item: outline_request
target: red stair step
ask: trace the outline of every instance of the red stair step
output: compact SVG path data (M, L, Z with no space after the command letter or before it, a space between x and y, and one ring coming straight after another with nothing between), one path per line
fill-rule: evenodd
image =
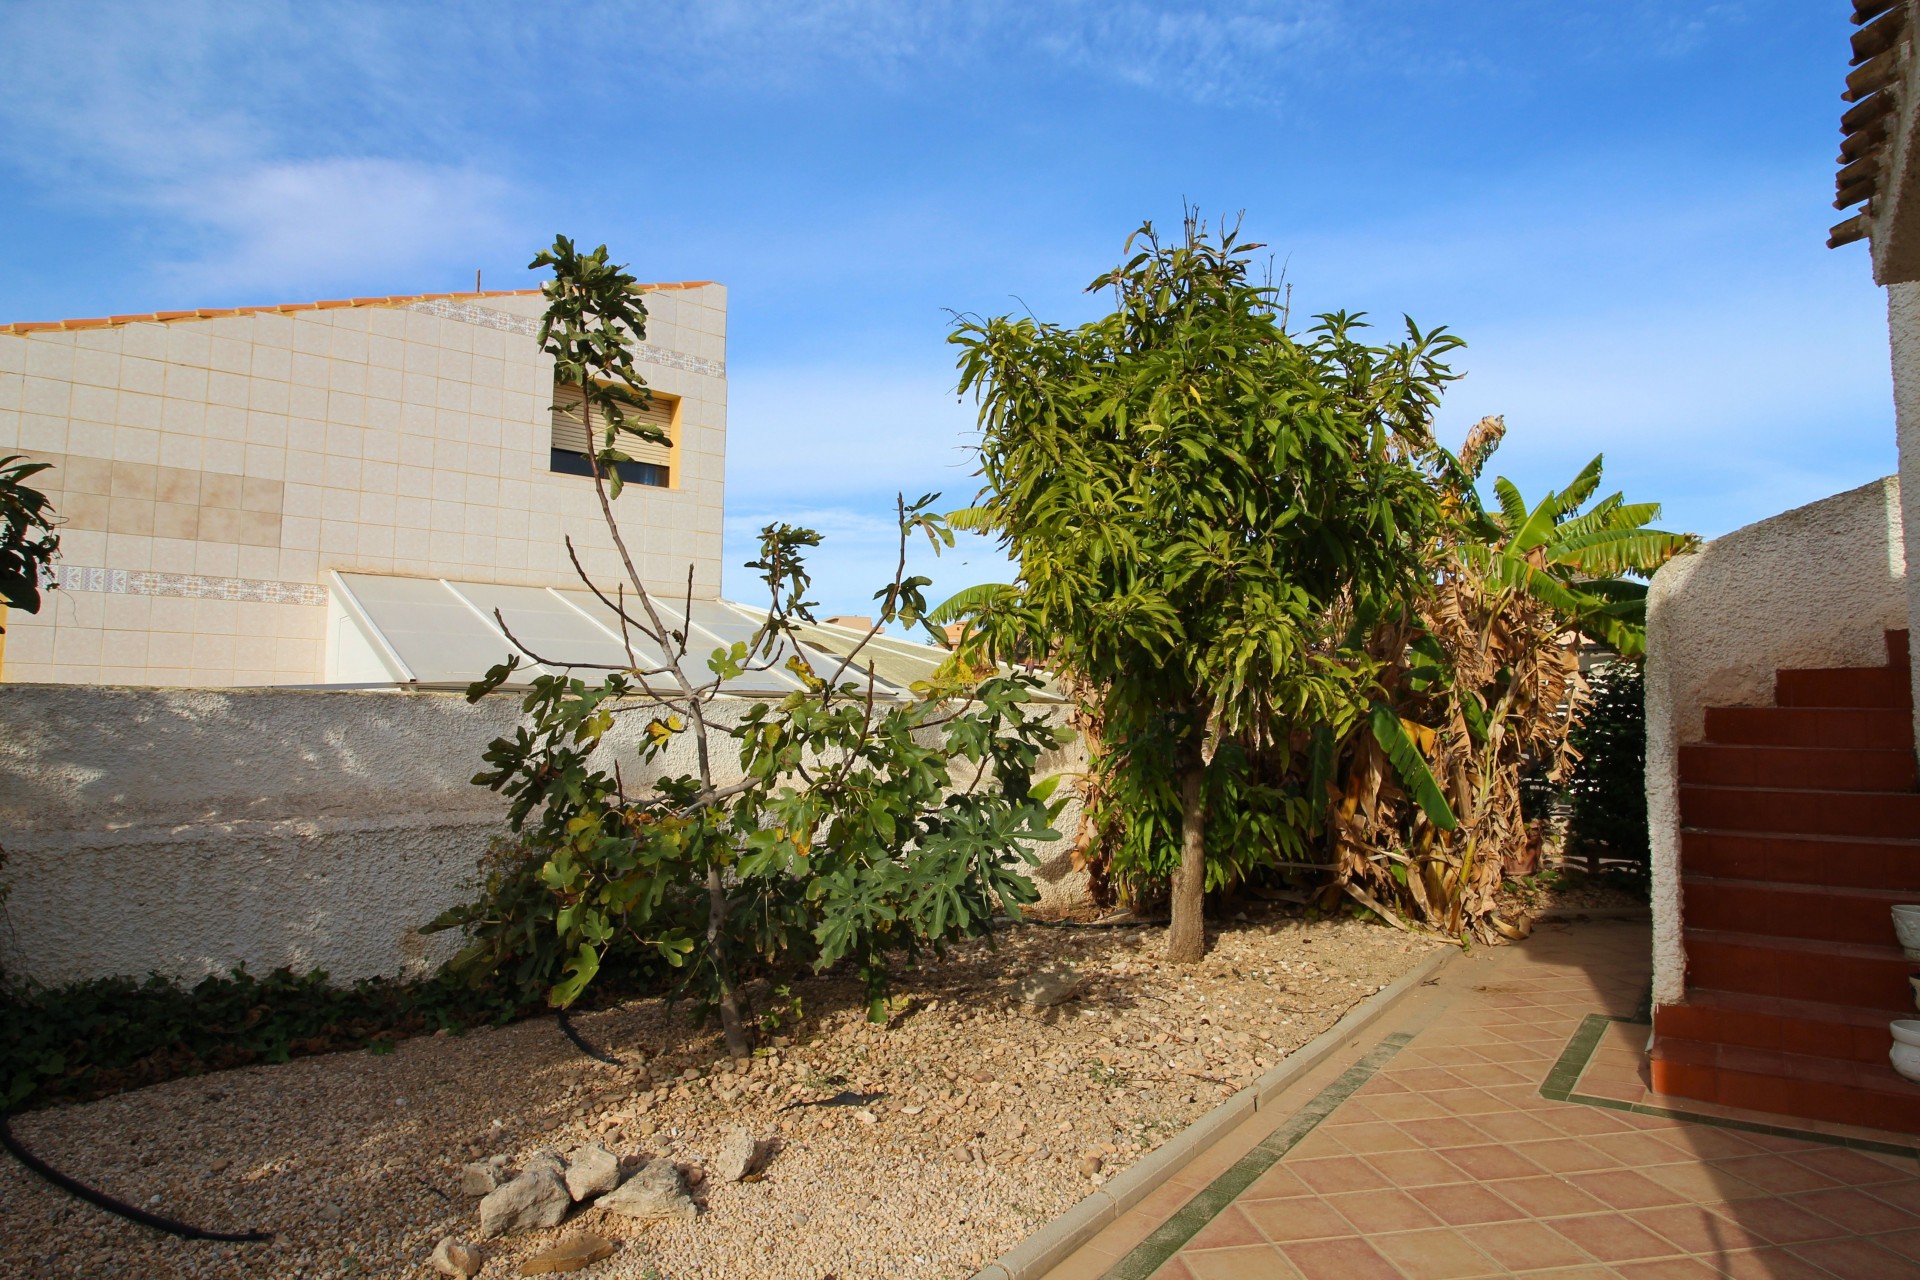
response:
M1784 669L1776 673L1775 704L1782 707L1871 708L1911 708L1911 688L1908 672L1891 667L1862 668Z
M1811 748L1700 743L1683 745L1679 753L1679 778L1682 784L1772 787L1860 791L1912 791L1917 781L1914 753L1903 749Z
M1718 990L1875 1009L1900 1009L1912 1006L1908 975L1914 967L1897 947L1778 937L1756 933L1688 928L1684 935L1690 988Z
M1920 1132L1920 1086L1899 1076L1888 1063L1844 1061L1657 1035L1650 1055L1651 1079L1656 1093L1751 1110L1909 1133Z
M1788 884L1823 885L1833 887L1908 890L1920 885L1920 840L1772 834L1760 832L1684 828L1681 834L1683 867L1686 873ZM1920 903L1920 889L1912 900Z
M1713 786L1683 783L1679 789L1681 822L1684 826L1720 830L1741 830L1779 834L1897 838L1920 837L1920 793L1811 790L1756 787Z
M1899 1017L1917 1017L1911 1002L1905 1009L1871 1009L1734 992L1690 988L1685 1003L1655 1008L1654 1021L1655 1035L1817 1057L1881 1064L1887 1062L1892 1040L1889 1023Z
M1782 707L1708 707L1705 712L1705 740L1715 743L1807 747L1911 749L1912 717L1906 709Z
M1898 947L1889 909L1899 903L1920 903L1920 891L1784 883L1687 873L1683 875L1683 917L1687 927L1859 944L1880 947Z

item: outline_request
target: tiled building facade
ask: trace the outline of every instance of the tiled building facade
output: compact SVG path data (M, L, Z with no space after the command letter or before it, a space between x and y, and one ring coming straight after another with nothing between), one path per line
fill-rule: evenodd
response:
M537 348L537 291L383 299L0 327L0 451L54 463L37 479L64 520L58 584L38 615L10 614L0 656L0 681L210 686L320 683L328 679L328 573L333 571L537 586L576 585L563 540L570 535L590 572L610 582L619 570L589 479L555 469L552 361ZM696 596L719 594L726 411L724 286L697 283L648 286L649 329L638 366L674 423L665 486L629 486L614 508L648 585L682 596L691 566Z

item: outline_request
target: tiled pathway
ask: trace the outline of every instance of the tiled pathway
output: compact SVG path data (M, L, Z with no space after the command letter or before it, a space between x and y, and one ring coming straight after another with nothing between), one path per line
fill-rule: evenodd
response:
M1920 1170L1909 1138L1826 1127L1829 1135L1905 1148L1905 1155L1617 1108L1659 1106L1638 1076L1647 1026L1586 1020L1593 1014L1632 1018L1647 982L1647 926L1593 923L1545 928L1523 946L1486 950L1448 966L1439 983L1391 1014L1346 1057L1323 1067L1062 1264L1047 1280L1449 1280L1477 1276L1859 1278L1920 1276ZM1722 1111L1722 1120L1766 1120Z

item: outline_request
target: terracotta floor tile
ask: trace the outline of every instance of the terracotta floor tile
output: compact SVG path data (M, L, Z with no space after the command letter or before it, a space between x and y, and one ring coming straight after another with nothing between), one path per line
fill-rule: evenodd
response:
M1402 1094L1385 1097L1368 1098L1367 1105L1372 1112L1385 1120L1406 1121L1444 1117L1447 1113L1429 1099L1411 1094Z
M1312 1194L1312 1189L1299 1179L1284 1163L1273 1166L1259 1177L1238 1197L1242 1201L1294 1197Z
M1920 1260L1920 1229L1885 1234L1875 1237L1875 1243L1911 1259Z
M1471 1183L1454 1184L1410 1189L1409 1193L1447 1225L1456 1226L1512 1221L1526 1216L1524 1212L1487 1189Z
M1482 1181L1539 1176L1547 1171L1515 1148L1503 1145L1480 1145L1440 1149L1439 1154L1460 1168L1470 1179Z
M1718 1268L1700 1260L1686 1257L1669 1258L1621 1263L1616 1265L1614 1274L1626 1280L1720 1280L1722 1273Z
M1628 1210L1680 1202L1681 1196L1633 1170L1617 1169L1567 1175L1569 1181L1614 1208Z
M1830 1239L1843 1234L1844 1230L1825 1218L1776 1198L1762 1197L1707 1205L1715 1212L1726 1217L1754 1235L1775 1245L1794 1245L1809 1241Z
M1180 1257L1176 1255L1165 1262L1162 1266L1152 1273L1150 1280L1194 1280L1193 1274Z
M1452 1229L1441 1228L1375 1236L1369 1241L1376 1250L1394 1264L1408 1280L1466 1280L1470 1277L1503 1275L1503 1268Z
M1287 1166L1312 1190L1322 1194L1387 1187L1386 1179L1358 1157L1348 1155L1332 1158L1297 1161L1287 1160Z
M1392 1077L1405 1088L1418 1093L1428 1094L1465 1087L1469 1083L1445 1068L1431 1067L1418 1067L1407 1070L1394 1072Z
M1903 1181L1892 1183L1884 1183L1865 1186L1860 1188L1878 1199L1920 1215L1920 1181Z
M1617 1115L1595 1107L1568 1103L1560 1105L1542 1113L1542 1118L1548 1123L1568 1135L1582 1137L1605 1133L1619 1132L1632 1128Z
M1423 1146L1434 1149L1449 1147L1480 1145L1487 1142L1487 1136L1465 1119L1451 1116L1443 1118L1402 1121L1400 1127Z
M1716 1255L1734 1250L1755 1248L1768 1244L1768 1240L1753 1233L1736 1220L1719 1215L1697 1204L1685 1204L1634 1211L1628 1217L1673 1243L1682 1252L1700 1255Z
M1832 1280L1830 1273L1790 1254L1784 1249L1773 1247L1734 1252L1717 1258L1716 1263L1729 1280Z
M1640 1225L1626 1215L1608 1212L1589 1216L1552 1219L1545 1223L1601 1261L1615 1263L1670 1256L1682 1252L1675 1244Z
M1644 1176L1674 1192L1683 1199L1705 1202L1735 1199L1767 1194L1763 1190L1729 1173L1700 1162L1683 1161L1639 1170Z
M1193 1280L1298 1280L1298 1272L1274 1246L1257 1246L1178 1254Z
M1506 1143L1560 1139L1562 1135L1539 1117L1507 1109L1497 1113L1474 1117L1470 1123L1496 1141Z
M1250 1221L1269 1239L1277 1242L1351 1235L1353 1231L1352 1225L1324 1201L1314 1195L1282 1200L1242 1201L1240 1207Z
M1508 1180L1497 1186L1498 1195L1535 1217L1555 1217L1608 1210L1609 1206L1558 1176L1543 1176Z
M1865 1152L1834 1147L1794 1154L1791 1159L1847 1186L1860 1186L1914 1179L1916 1171L1912 1160L1901 1161L1905 1168L1875 1158Z
M1358 1233L1369 1237L1381 1233L1413 1230L1441 1226L1440 1221L1428 1209L1402 1191L1387 1189L1327 1196L1326 1202L1353 1224Z
M1689 1157L1664 1137L1656 1134L1629 1131L1615 1134L1596 1135L1586 1140L1589 1145L1614 1158L1626 1167L1640 1169L1650 1166L1672 1163Z
M1364 1240L1351 1237L1345 1239L1296 1242L1283 1246L1282 1251L1305 1280L1403 1280L1399 1270Z
M1404 1188L1467 1181L1466 1177L1458 1167L1429 1149L1377 1153L1365 1158L1394 1185Z
M1530 1220L1463 1227L1460 1233L1472 1244L1511 1270L1522 1271L1574 1265L1591 1261L1590 1256L1566 1237L1538 1222Z
M1509 1110L1509 1104L1489 1091L1478 1088L1464 1088L1431 1095L1435 1102L1452 1115L1468 1118L1477 1122L1477 1118L1484 1115L1504 1113Z
M1870 1196L1864 1191L1849 1187L1840 1187L1783 1197L1789 1203L1828 1219L1854 1233L1863 1234L1911 1229L1920 1223L1911 1212Z
M1295 1145L1288 1153L1288 1160L1294 1162L1323 1158L1341 1157L1350 1154L1333 1130L1319 1128Z
M1513 1144L1512 1149L1547 1171L1560 1174L1603 1171L1620 1168L1618 1162L1593 1146L1585 1139L1563 1137L1539 1142L1522 1142Z
M1837 1185L1835 1180L1777 1152L1746 1157L1737 1157L1707 1162L1715 1168L1723 1170L1769 1192L1779 1194L1820 1189Z
M1268 1243L1266 1238L1240 1208L1234 1205L1230 1205L1190 1239L1183 1249L1200 1250Z
M1672 1139L1680 1143L1695 1157L1702 1160L1726 1158L1753 1154L1760 1150L1742 1134L1734 1130L1695 1124L1678 1131L1678 1136Z
M1416 1149L1422 1144L1397 1125L1377 1121L1364 1124L1347 1126L1335 1131L1339 1143L1350 1152L1363 1155L1381 1152Z
M1891 1251L1883 1249L1866 1239L1849 1238L1789 1246L1789 1252L1824 1269L1838 1280L1895 1280L1899 1277L1920 1276L1920 1264Z

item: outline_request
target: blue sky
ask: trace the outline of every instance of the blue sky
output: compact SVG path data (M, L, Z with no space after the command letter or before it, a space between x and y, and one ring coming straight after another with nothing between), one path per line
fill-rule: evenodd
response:
M758 525L785 518L823 529L816 579L826 609L858 612L889 566L887 516L895 490L972 495L965 446L973 412L953 398L948 309L1083 320L1098 304L1080 292L1143 218L1174 224L1184 202L1235 215L1284 262L1297 316L1332 308L1369 311L1389 336L1404 313L1467 338L1441 422L1451 440L1484 413L1505 413L1511 433L1494 466L1535 496L1604 450L1611 483L1666 506L1666 525L1711 535L1888 473L1895 465L1882 293L1871 285L1864 247L1824 248L1849 28L1840 3L1381 3L1299 0L1230 5L988 0L574 4L3 3L0 35L0 320L467 288L527 286L526 259L556 231L611 246L644 279L714 278L730 285L729 563L747 560ZM977 546L936 566L937 592L1001 572ZM754 599L751 578L733 567L728 594Z

